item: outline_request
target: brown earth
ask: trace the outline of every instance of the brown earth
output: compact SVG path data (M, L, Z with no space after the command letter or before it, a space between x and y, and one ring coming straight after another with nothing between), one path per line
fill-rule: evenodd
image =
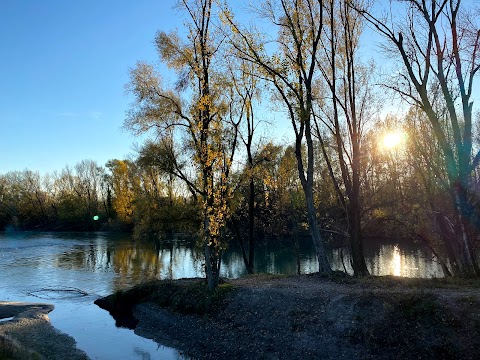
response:
M399 280L392 278L354 280L350 278L342 278L331 280L315 275L285 277L257 276L230 281L236 287L227 297L222 307L207 316L181 314L151 303L141 303L133 306L133 315L140 321L134 331L139 335L178 349L186 355L196 359L442 359L480 359L480 290L478 285L451 285L445 280Z

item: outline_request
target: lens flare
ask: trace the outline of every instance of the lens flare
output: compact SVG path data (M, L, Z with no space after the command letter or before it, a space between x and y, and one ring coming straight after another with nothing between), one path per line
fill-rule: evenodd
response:
M388 150L392 149L397 148L403 144L405 140L406 136L403 132L399 131L392 131L387 133L383 135L382 141L382 145L384 149Z

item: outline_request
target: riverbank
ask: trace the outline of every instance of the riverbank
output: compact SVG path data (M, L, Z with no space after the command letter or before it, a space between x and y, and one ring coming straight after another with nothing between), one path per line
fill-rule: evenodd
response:
M76 360L84 360L88 359L85 353L76 348L75 341L71 337L56 330L50 323L48 317L48 313L54 309L53 305L45 304L6 302L0 302L0 318L5 320L0 322L0 359L11 359L15 360L36 359L42 359L61 360L65 359Z
M132 315L136 333L164 345L177 348L188 356L200 359L238 358L243 359L393 359L480 359L480 283L466 281L401 279L391 277L356 280L348 277L325 278L318 275L299 276L256 276L233 280L223 287L223 294L205 302L202 293L188 295L188 291L179 291L177 287L192 288L191 281L173 282L171 286L166 282L147 283L100 300L101 306L113 312L120 321ZM198 303L205 304L195 308L188 304Z

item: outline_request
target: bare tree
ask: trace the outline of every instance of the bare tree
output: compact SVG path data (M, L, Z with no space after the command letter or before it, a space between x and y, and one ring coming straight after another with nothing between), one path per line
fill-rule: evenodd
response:
M352 266L355 275L363 276L368 274L363 253L362 227L361 220L362 209L361 194L361 179L363 162L362 135L365 121L371 116L374 103L372 95L372 86L370 82L372 68L364 65L359 61L358 51L360 35L362 31L363 23L361 16L348 6L346 0L328 0L326 6L326 13L328 17L328 25L322 39L323 56L317 58L318 67L321 71L328 90L318 94L319 100L319 105L322 115L315 123L317 136L341 207L345 210ZM340 170L340 180L338 180L326 148L327 142L322 131L325 127L327 134L333 137L333 142Z
M317 74L317 61L320 39L322 34L324 22L324 5L322 0L266 0L262 5L261 15L278 28L278 35L276 42L278 51L270 55L266 50L266 44L256 41L256 36L239 26L228 11L224 12L225 17L232 28L234 36L234 45L240 57L244 60L256 64L260 72L260 76L270 82L276 91L276 98L284 104L295 135L295 151L298 172L302 187L305 194L309 228L311 236L315 246L319 267L319 272L330 272L331 268L327 258L325 244L322 238L317 221L314 199L314 152L313 129L313 99L314 81ZM306 144L307 154L306 158L302 157L302 147Z
M382 18L364 9L355 0L350 3L393 47L386 47L390 53L397 57L401 66L396 80L384 85L401 95L403 99L421 109L426 115L440 148L447 173L449 192L455 213L455 235L452 246L455 256L452 260L460 275L479 276L480 272L474 254L474 228L478 229L480 222L473 202L472 185L472 176L480 161L480 152L473 156L472 137L473 104L472 95L474 84L480 65L479 51L480 41L480 31L477 17L473 16L466 2L459 0L405 0L396 4L400 6L405 4L406 21L388 20L394 16Z

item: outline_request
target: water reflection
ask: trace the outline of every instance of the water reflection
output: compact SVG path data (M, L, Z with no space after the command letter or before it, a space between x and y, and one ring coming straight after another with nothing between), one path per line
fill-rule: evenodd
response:
M95 274L113 274L112 286L114 291L134 284L154 278L178 278L202 275L201 264L197 253L194 249L193 243L182 240L173 240L161 243L132 241L130 237L118 237L112 238L101 234L93 243L77 244L70 251L61 253L53 262L58 269L69 270L85 269Z
M9 272L15 281L15 287L24 286L26 291L32 291L27 287L35 281L39 288L55 285L79 287L88 292L103 295L122 289L153 278L169 278L204 277L202 251L195 247L194 242L181 238L161 242L143 241L133 241L129 235L87 234L34 234L12 235L2 234L0 238L0 269L8 265ZM367 267L372 275L390 275L412 277L442 277L443 273L439 264L432 260L432 254L411 244L396 244L386 245L371 243L365 246ZM297 270L297 253L292 242L280 240L258 245L256 249L256 260L255 265L257 272L295 274ZM224 255L222 261L222 277L233 278L247 275L240 249L232 245ZM317 271L318 267L313 246L308 238L302 238L299 243L299 259L301 273L311 273ZM348 251L339 248L331 250L329 257L334 270L345 270L352 273Z
M7 301L21 301L30 302L47 301L55 306L55 310L49 314L50 321L57 329L74 337L79 348L86 352L91 359L185 359L176 349L164 347L151 340L137 336L130 330L115 327L115 321L108 313L92 303L99 295L105 295L113 291L113 287L126 285L131 286L136 280L130 273L138 274L143 269L151 269L152 273L159 271L161 262L160 257L150 256L152 252L147 251L145 256L141 248L131 249L132 243L128 237L117 238L98 234L80 234L0 233L0 270L2 277L0 284L0 299ZM45 289L61 289L76 287L91 294L86 296L52 296L46 301L33 295L41 293L45 295ZM127 284L120 281L125 273L132 281Z
M401 257L399 249L397 246L394 246L392 257L391 270L390 270L393 274L395 276L402 276L402 268Z
M153 278L170 278L203 277L203 254L189 239L179 238L161 242L133 241L129 235L46 233L0 233L0 270L3 280L0 284L0 299L8 301L39 301L26 295L44 288L75 287L92 295L88 298L55 300L56 309L50 316L52 323L62 331L73 336L90 357L99 359L120 358L112 355L114 350L131 358L143 358L147 352L158 358L160 349L156 343L144 343L145 339L137 338L130 330L114 328L114 322L107 313L93 305L93 299ZM406 244L386 245L371 243L365 246L367 266L371 274L416 277L443 277L441 267L432 260L432 254L420 248ZM297 252L292 242L279 240L257 245L255 269L260 272L295 274L297 270ZM223 255L222 276L229 278L239 277L246 274L240 250L233 246ZM298 257L302 274L316 272L318 267L313 246L309 238L300 239ZM330 252L329 256L333 269L352 272L348 251L335 249ZM172 349L161 350L162 358L180 358L179 353ZM112 343L108 346L98 345L98 338Z
M202 251L194 246L194 242L184 239L174 239L162 242L140 241L132 241L129 236L111 238L106 235L99 235L94 239L75 245L68 251L64 251L53 260L57 269L70 270L86 269L94 274L100 274L101 277L109 274L114 277L110 282L111 290L118 290L152 278L169 278L204 277ZM365 249L367 267L372 275L389 275L411 277L443 277L441 267L432 259L432 255L425 250L410 246L398 244L393 245L369 244ZM297 273L297 254L292 243L285 241L274 241L257 246L255 267L257 272L292 274ZM228 278L236 278L247 274L240 249L233 245L224 255L222 261L222 276ZM301 273L311 273L317 271L318 267L314 249L308 238L299 242L299 258ZM345 270L352 273L348 251L344 249L333 249L329 255L332 266L335 270Z
M439 263L435 261L435 258L432 253L426 250L415 248L410 248L407 246L403 246L397 244L395 245L382 245L372 254L367 259L367 267L372 275L389 275L407 277L423 278L444 277L443 271Z

